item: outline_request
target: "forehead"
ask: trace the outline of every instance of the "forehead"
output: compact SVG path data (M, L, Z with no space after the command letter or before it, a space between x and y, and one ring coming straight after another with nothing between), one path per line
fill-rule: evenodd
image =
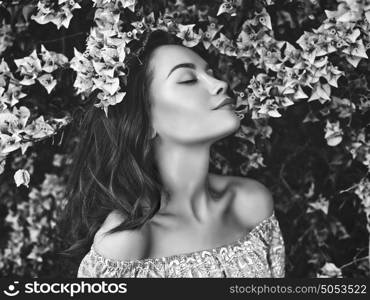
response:
M154 77L165 79L167 75L174 66L181 63L193 63L201 67L206 64L206 61L194 51L184 46L178 45L162 45L155 49L151 61L151 65L155 74Z

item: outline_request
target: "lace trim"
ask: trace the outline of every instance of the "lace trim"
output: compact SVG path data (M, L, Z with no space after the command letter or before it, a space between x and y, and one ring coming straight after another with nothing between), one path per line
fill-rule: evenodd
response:
M132 264L143 264L149 262L157 263L162 261L163 262L170 261L174 259L178 259L180 257L189 257L206 252L218 252L221 248L237 246L241 244L257 233L258 230L263 226L269 223L277 222L275 215L275 210L271 215L259 223L247 233L243 234L243 236L233 242L212 248L205 249L184 253L176 254L168 256L158 257L151 257L142 259L126 260L117 260L105 257L98 253L95 249L93 243L90 249L90 254L104 263L108 265L119 266L126 266Z

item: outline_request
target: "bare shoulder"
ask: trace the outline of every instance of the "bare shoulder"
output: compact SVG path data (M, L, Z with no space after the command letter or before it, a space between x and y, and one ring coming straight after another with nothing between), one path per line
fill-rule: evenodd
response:
M252 229L264 220L272 215L274 208L273 198L269 189L263 184L255 179L235 176L228 176L228 180L231 180L236 188L235 196L231 204L231 212L238 223L244 228Z
M129 260L140 259L144 255L147 243L147 239L143 230L126 230L109 234L103 234L115 227L124 221L124 217L117 211L112 211L107 217L104 222L95 235L94 240L94 249L103 257L116 260Z

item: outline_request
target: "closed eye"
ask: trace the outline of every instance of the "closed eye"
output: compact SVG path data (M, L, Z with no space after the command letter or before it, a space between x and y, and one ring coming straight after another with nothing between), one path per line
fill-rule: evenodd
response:
M190 84L191 84L197 81L196 79L191 79L193 80L189 80L181 82L179 83ZM212 75L214 78L214 72L211 68L210 70L211 77Z
M192 79L194 80L190 80L181 82L180 83L188 84L198 81L196 79Z

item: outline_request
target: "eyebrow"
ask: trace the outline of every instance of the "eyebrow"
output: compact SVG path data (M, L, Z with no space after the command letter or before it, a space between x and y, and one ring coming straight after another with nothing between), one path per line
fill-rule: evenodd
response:
M179 68L187 68L196 69L196 67L194 63L183 63L179 64L173 67L167 76L167 79L171 74L172 72ZM209 64L207 63L205 67L206 71L209 67L210 68Z

